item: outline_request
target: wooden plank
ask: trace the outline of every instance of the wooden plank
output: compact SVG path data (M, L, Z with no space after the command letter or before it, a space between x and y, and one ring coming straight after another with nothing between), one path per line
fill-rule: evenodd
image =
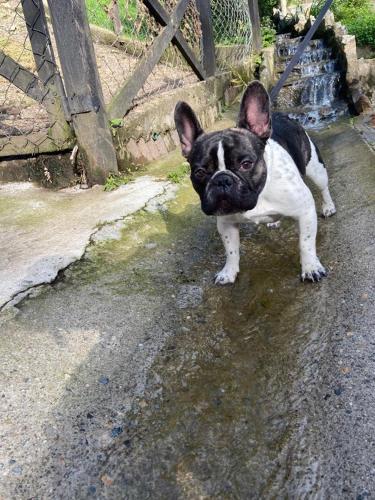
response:
M84 156L87 170L87 176L89 184L104 183L109 173L118 171L116 153L113 145L111 132L106 114L103 95L97 68L96 60L84 0L48 0L49 8L61 64L68 99L74 99L77 105L85 103L85 109L75 109L76 113L72 115L72 122L77 138L80 151ZM91 110L86 104L92 102Z
M21 90L28 96L38 102L42 102L46 91L42 92L41 83L37 76L25 68L12 58L0 50L0 75L7 79L11 83Z
M205 68L206 77L210 77L215 75L216 69L215 48L213 31L212 22L212 15L211 11L210 0L196 0L197 7L199 12L200 19L202 32L203 67Z
M252 28L252 39L253 51L260 53L262 46L261 29L258 2L258 0L248 0L249 10Z
M146 54L138 63L130 78L126 81L124 85L114 97L109 105L108 112L111 119L123 117L127 113L131 106L133 100L146 81L148 77L166 49L174 36L178 28L185 13L189 0L179 0L179 1L168 23L156 38Z
M178 29L173 38L172 43L178 48L185 59L196 75L200 80L205 80L206 76L205 71L203 67L196 57L194 53L191 49L189 45L184 38L182 32ZM142 0L150 12L153 16L162 26L166 26L170 19L169 15L167 12L159 2L158 0Z
M57 142L55 138L52 137L50 131L42 130L40 131L25 135L5 137L0 137L0 158L24 155L27 156L32 156L43 153L51 153L71 149L74 145L75 139L71 137L62 142Z

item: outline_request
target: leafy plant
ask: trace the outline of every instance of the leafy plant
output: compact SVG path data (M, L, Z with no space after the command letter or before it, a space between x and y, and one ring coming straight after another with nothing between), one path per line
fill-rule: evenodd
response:
M264 48L269 47L273 45L276 41L276 30L272 20L271 19L267 17L263 17L261 21L261 27L262 43Z
M170 181L177 184L181 183L184 178L190 173L190 168L189 163L185 162L180 165L173 171L168 174L167 177Z
M231 83L237 87L246 88L250 82L256 78L260 66L262 62L262 57L258 54L254 54L240 66L237 66L231 69L232 77Z
M112 191L116 189L122 185L126 185L127 184L131 181L131 177L124 175L126 174L118 174L110 173L104 185L104 191Z
M347 27L349 34L355 35L359 46L369 46L375 49L375 11L370 0L335 0L332 5L332 10L336 20L341 22ZM317 16L324 4L324 0L316 0L313 5L311 11L312 15Z
M110 126L114 128L118 128L123 126L124 124L124 120L120 118L116 118L111 120L110 121Z

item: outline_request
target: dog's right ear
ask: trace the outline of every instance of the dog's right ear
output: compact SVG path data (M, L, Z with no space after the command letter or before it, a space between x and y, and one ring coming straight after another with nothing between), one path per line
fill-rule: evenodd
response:
M187 103L181 101L175 107L174 118L181 145L182 153L186 158L188 156L192 148L194 141L204 132L193 110Z

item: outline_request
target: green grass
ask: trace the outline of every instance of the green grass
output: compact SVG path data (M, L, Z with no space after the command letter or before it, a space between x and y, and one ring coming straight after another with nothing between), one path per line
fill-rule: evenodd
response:
M167 177L170 181L177 184L181 183L184 178L190 173L190 168L189 163L185 162L180 165L173 171L168 174Z
M109 30L113 31L113 24L105 9L109 6L111 0L86 0L86 5L89 21L90 23ZM123 34L128 36L133 35L134 39L134 23L137 17L137 11L136 0L132 0L128 5L126 10L124 2L119 2L120 17L123 27Z
M114 174L110 173L104 185L104 191L112 191L116 189L122 185L125 185L129 183L132 179L127 175L123 174Z

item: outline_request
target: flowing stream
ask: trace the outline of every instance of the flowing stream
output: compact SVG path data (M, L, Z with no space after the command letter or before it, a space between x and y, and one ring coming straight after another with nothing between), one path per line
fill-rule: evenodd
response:
M287 113L307 127L318 127L347 113L347 103L341 98L344 72L340 67L338 59L334 57L332 50L323 39L316 39L311 41L279 94L276 103L276 109ZM276 64L277 72L281 75L296 52L302 37L291 38L289 33L277 36L276 55Z

